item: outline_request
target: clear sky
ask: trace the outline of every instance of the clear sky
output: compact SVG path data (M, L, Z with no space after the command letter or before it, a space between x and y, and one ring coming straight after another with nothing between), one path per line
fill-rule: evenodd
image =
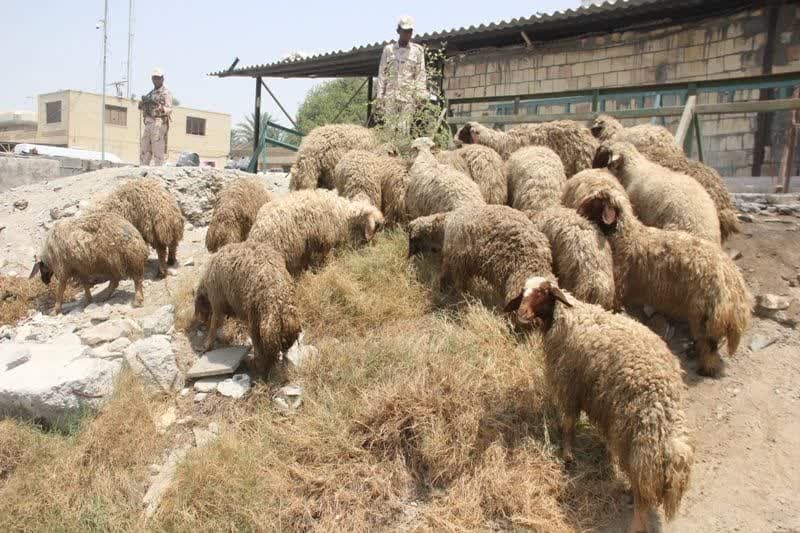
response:
M315 53L343 49L394 38L397 17L406 13L415 17L418 34L578 7L580 0L492 0L488 1L412 0L393 2L298 0L281 1L135 0L133 92L138 95L150 90L149 74L155 65L166 72L166 84L183 105L232 114L234 124L253 109L254 83L250 78L219 79L205 74L226 68L237 55L241 66L272 62L295 50ZM26 2L1 0L0 49L4 50L0 111L34 110L36 94L66 89L100 92L102 79L102 31L94 28L103 15L103 0L31 0ZM128 28L128 0L109 0L109 43L108 82L124 79L126 71ZM266 79L268 84L293 116L308 89L320 80ZM264 93L265 109L286 124L277 107Z

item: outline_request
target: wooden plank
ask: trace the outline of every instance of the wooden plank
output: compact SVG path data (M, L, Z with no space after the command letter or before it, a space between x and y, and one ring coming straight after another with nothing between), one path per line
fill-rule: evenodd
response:
M690 95L687 99L675 136L676 143L680 146L684 146L685 141L694 115L697 97L694 95Z
M789 123L787 127L786 138L781 161L780 176L782 187L782 192L788 193L790 189L790 185L791 171L794 163L797 146L797 131L800 126L800 112L796 109L791 113ZM795 88L793 95L795 100L800 104L800 88Z
M704 159L704 150L702 137L701 118L700 114L696 114L694 122L694 132L696 140L697 146L697 150L698 160L703 163Z

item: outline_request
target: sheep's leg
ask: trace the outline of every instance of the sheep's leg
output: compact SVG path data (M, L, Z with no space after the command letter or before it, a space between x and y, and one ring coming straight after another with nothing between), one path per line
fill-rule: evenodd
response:
M59 282L56 293L56 300L54 308L51 314L53 315L57 315L61 313L62 306L64 295L65 290L67 285L67 280L65 275L64 279L59 278Z
M649 513L648 507L642 503L641 497L635 487L633 491L634 499L634 511L633 516L629 530L629 533L646 533L648 530L647 524Z
M98 295L98 298L104 301L110 299L114 292L117 288L119 284L119 280L112 279L106 289L102 293Z
M578 415L573 412L568 412L563 415L562 420L562 458L566 464L570 464L574 461L573 444L574 446L575 429L578 417Z
M167 265L172 266L176 264L177 260L176 254L177 250L177 243L172 244L174 245L169 246L168 251Z
M159 265L159 271L158 278L165 278L167 275L167 247L162 245L158 245L156 249Z
M88 281L82 280L82 283L84 291L85 296L84 307L87 306L92 303L91 285Z
M249 325L251 341L253 345L253 366L256 373L265 379L268 376L273 364L274 351L271 346L267 346L263 337L261 324L256 320L251 319Z
M708 377L713 377L718 375L722 367L722 361L718 351L718 341L707 337L699 339L695 342L695 348L699 357L698 374Z
M134 279L135 293L134 301L133 306L136 307L141 307L143 304L143 279L140 277Z
M212 304L211 315L208 326L207 335L203 351L206 352L212 350L216 338L216 333L221 321L223 314L221 309Z

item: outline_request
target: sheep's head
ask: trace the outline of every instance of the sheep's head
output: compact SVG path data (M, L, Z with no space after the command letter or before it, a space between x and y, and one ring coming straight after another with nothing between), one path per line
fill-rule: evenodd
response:
M418 218L410 222L408 227L409 239L409 257L413 255L431 253L436 254L441 253L443 245L444 235L444 229L447 213L436 214Z
M630 143L618 141L619 142L603 143L597 150L592 164L593 168L608 168L611 172L615 174L619 173L625 164L635 157L637 151Z
M29 276L29 280L39 274L43 283L49 284L53 275L53 271L41 260L37 260L35 257L35 263Z
M460 128L456 134L456 139L465 144L480 144L480 125L476 122L468 122L461 128Z
M354 202L358 207L358 213L355 219L355 224L353 234L353 239L355 244L361 244L370 242L383 228L385 223L383 215L379 209L365 202Z
M506 305L505 312L515 312L516 322L523 325L548 328L552 322L556 301L560 302L568 307L572 306L565 294L552 282L543 277L528 277L521 293Z
M595 224L603 233L607 235L616 231L620 216L627 212L626 205L626 201L620 192L609 189L604 189L595 192L583 199L577 209L578 214Z
M429 137L419 137L413 141L410 147L412 157L416 157L420 153L424 151L427 152L431 152L435 146L434 141Z
M206 289L202 286L197 288L195 295L194 316L194 322L205 323L209 320L211 313L211 306ZM213 334L211 331L209 334Z
M591 121L589 125L592 134L595 138L603 140L612 136L622 128L621 124L614 118L609 115L601 114Z

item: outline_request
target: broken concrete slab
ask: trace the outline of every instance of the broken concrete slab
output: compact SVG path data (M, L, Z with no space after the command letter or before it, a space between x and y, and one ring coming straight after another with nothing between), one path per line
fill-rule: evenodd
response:
M173 305L169 304L159 308L156 312L140 320L144 336L147 337L154 335L162 335L167 334L174 323Z
M193 385L194 390L198 392L205 393L213 392L217 390L218 385L224 381L224 378L220 377L205 377L207 378L202 378L196 381Z
M161 503L164 493L171 483L174 478L178 464L183 459L190 449L190 446L184 446L172 450L158 472L153 478L151 484L143 498L143 503L145 507L145 515L149 518L153 516Z
M122 337L130 339L135 339L141 337L142 333L142 329L137 322L131 319L117 319L104 322L83 330L79 334L80 338L88 345L93 346L103 343L110 342Z
M187 374L187 378L194 379L205 377L221 375L233 374L249 351L251 347L243 346L231 346L218 349L206 353L196 361Z
M217 387L217 392L223 396L230 397L236 399L243 397L249 390L252 383L248 374L235 374L234 376L221 382Z
M182 383L178 383L179 375L175 355L170 343L169 337L160 334L133 342L125 351L125 358L132 369L144 383L155 387L164 392L171 392L178 389Z

